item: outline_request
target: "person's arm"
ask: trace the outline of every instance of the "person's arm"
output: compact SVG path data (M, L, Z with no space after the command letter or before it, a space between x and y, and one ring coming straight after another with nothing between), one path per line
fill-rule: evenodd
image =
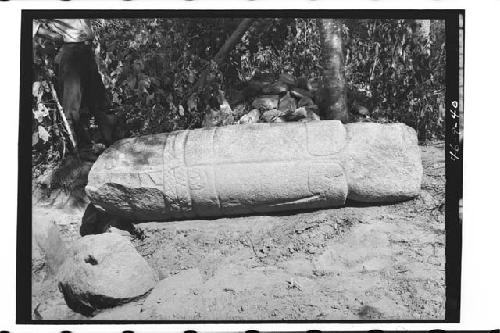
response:
M41 22L37 20L33 20L33 27L32 34L33 36L31 37L35 37L35 35L36 35L41 24Z
M83 19L84 22L88 28L88 34L89 32L88 40L91 41L95 38L95 34L91 26L91 20L89 19Z
M61 41L63 40L63 36L48 29L40 22L34 20L33 23L33 37L38 36L39 36L43 38L51 39L55 41Z

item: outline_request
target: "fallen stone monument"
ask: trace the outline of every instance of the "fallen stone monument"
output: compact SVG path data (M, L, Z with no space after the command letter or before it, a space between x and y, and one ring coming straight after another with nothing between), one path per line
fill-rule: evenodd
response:
M344 205L347 199L372 203L393 202L409 199L419 194L423 171L416 133L413 129L403 124L355 123L344 125L338 121L314 121L295 123L251 124L180 131L121 140L106 150L98 159L90 171L86 191L91 201L109 213L138 221L154 221L278 212L293 210L327 208Z

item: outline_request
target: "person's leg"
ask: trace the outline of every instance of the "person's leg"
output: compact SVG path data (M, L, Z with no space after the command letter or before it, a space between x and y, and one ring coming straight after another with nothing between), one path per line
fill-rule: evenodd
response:
M62 88L62 106L66 117L71 129L73 137L77 143L77 149L88 145L89 139L84 127L80 120L80 111L82 100L82 75L81 60L79 56L78 50L71 46L64 45L60 63L60 77Z
M108 146L112 144L113 142L113 134L112 136L114 125L114 119L113 115L109 115L103 112L99 112L95 113L95 119L105 145Z
M91 151L92 147L90 132L91 104L89 103L88 90L89 83L91 82L89 73L88 58L88 47L82 44L78 44L76 47L81 81L80 84L80 90L82 94L79 112L79 123L78 130L82 142L80 146L81 149Z
M90 83L88 88L89 96L89 105L90 111L94 116L105 144L107 146L111 145L116 140L122 138L115 134L118 132L119 121L115 115L109 112L110 103L107 98L105 89L93 55L89 56L89 81Z
M92 151L92 143L90 127L90 120L91 116L88 107L84 105L84 95L82 95L82 102L80 107L79 118L79 129L81 133L79 134L81 138L80 140L81 142L79 149L80 155L87 153Z

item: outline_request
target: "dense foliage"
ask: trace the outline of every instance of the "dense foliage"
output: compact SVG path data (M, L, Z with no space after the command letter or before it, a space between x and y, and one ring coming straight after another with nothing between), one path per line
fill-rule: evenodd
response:
M33 165L46 165L49 161L58 160L62 157L69 148L61 116L58 113L57 105L52 93L50 83L56 84L55 66L54 61L56 54L56 45L51 41L42 39L35 37L33 47L33 66L34 82L32 88L33 100L32 115L32 144L33 148L32 161Z
M113 109L126 116L128 128L131 136L200 127L207 111L220 108L222 94L229 98L242 87L258 72L287 73L314 81L321 77L320 52L321 45L316 19L261 19L256 21L230 53L226 62L219 66L212 59L239 23L240 19L220 18L202 19L101 19L92 21L96 36L94 43L97 62ZM416 33L415 20L346 20L344 26L345 62L346 78L351 97L371 110L370 120L384 122L404 122L416 129L421 140L444 137L444 127L442 113L445 91L444 22L432 21L430 34L426 37ZM57 87L54 62L58 45L35 37L34 42L33 126L33 163L37 164L59 159L69 147L61 117L57 109L49 83L53 82ZM197 81L203 71L207 76L206 84L198 94L194 94Z
M445 90L445 64L444 21L433 30L439 30L439 34L430 34L428 39L416 33L415 22L402 20L389 20L365 22L349 22L351 27L358 28L348 32L349 37L346 47L346 76L348 84L365 94L374 119L381 121L397 122L403 122L417 130L420 139L425 140L444 136L443 114Z

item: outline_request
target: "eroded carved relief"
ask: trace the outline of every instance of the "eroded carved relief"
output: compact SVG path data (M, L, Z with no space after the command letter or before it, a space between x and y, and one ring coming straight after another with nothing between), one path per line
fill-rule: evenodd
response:
M185 218L222 216L316 208L324 208L344 205L347 198L368 202L388 202L407 199L418 195L422 176L420 153L414 130L402 124L349 124L345 126L338 121L318 121L305 123L263 124L236 125L218 128L179 131L167 134L123 140L102 154L91 170L87 191L92 201L104 207L110 205L109 193L105 193L107 183L119 182L123 188L141 188L146 201L148 189L162 190L163 201L154 196L156 202L139 204L142 198L133 198L134 207L117 208L112 211L133 210L136 219L148 219L151 215L145 209L166 212L161 220ZM162 206L155 210L154 205ZM121 195L130 195L130 191Z

